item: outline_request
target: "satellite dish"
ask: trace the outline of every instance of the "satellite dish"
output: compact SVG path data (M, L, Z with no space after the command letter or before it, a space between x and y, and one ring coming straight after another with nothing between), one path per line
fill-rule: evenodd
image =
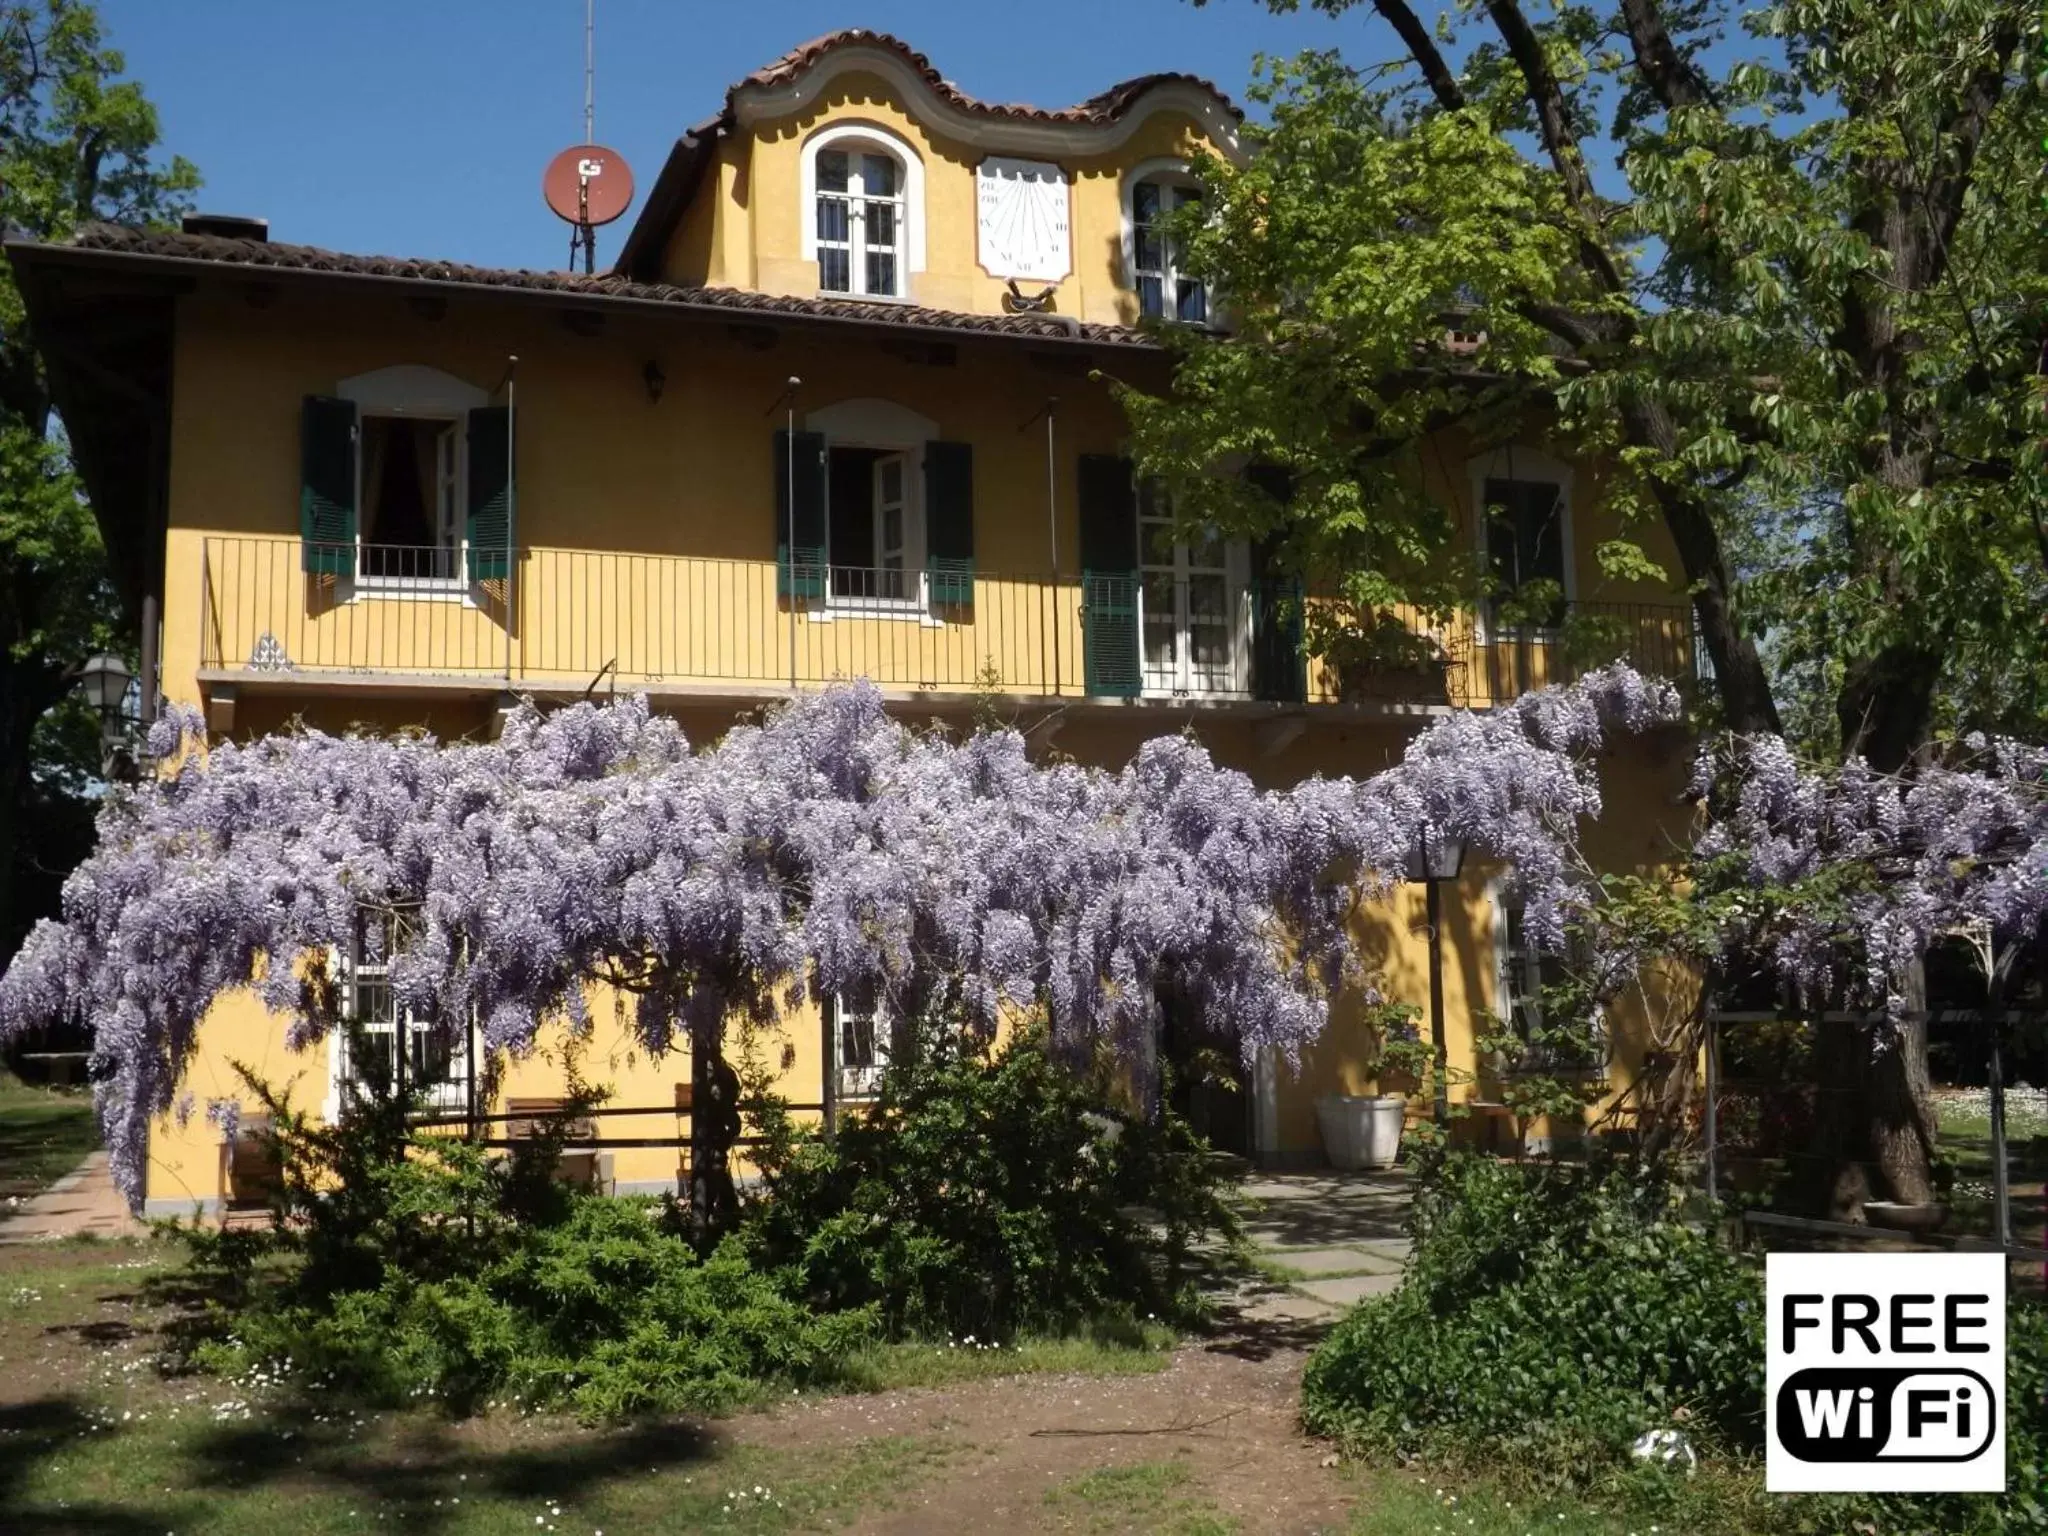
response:
M548 206L559 217L573 224L592 226L605 225L621 217L631 205L634 189L631 171L622 155L600 145L585 144L565 149L550 162L544 174L543 190Z
M580 251L586 276L594 271L595 227L619 219L630 206L634 190L630 169L621 155L603 146L587 143L561 151L549 164L543 176L543 194L553 213L572 225L570 265L573 271Z

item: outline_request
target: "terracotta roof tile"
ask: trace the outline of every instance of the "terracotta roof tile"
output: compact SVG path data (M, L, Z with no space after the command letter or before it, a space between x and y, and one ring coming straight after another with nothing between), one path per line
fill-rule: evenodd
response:
M167 231L100 223L85 226L71 243L71 249L266 271L320 274L477 287L481 289L542 292L566 297L671 304L680 309L777 318L828 320L921 331L987 335L1141 348L1155 345L1142 330L1035 314L978 315L854 299L790 297L733 289L638 281L614 274L597 275L490 268L426 259L349 254L310 246Z
M896 53L927 81L936 94L963 111L994 118L1049 123L1096 123L1116 120L1150 88L1171 83L1187 83L1218 97L1240 121L1243 113L1211 80L1183 72L1155 73L1123 81L1077 105L1053 110L1022 104L997 104L973 97L942 76L926 55L890 34L863 28L837 30L805 43L745 77L729 91L727 100L748 86L780 86L797 79L831 51L843 46L866 45Z

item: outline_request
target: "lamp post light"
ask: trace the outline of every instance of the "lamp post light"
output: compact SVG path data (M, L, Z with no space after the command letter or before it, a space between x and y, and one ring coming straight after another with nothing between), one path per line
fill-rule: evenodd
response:
M1406 873L1408 881L1424 884L1426 895L1426 924L1429 953L1430 1013L1434 1085L1433 1120L1440 1130L1448 1124L1447 1046L1443 1012L1441 886L1458 880L1465 852L1463 840L1443 837L1425 825L1409 857Z
M132 725L126 705L134 675L118 656L102 652L89 658L77 671L77 688L83 700L101 717L102 775L110 780L129 778L133 770Z

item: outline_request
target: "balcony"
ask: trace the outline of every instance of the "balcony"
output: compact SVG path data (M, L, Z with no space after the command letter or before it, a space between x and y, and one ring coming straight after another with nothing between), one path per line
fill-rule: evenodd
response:
M1427 713L1447 707L1486 707L1617 657L1682 682L1698 677L1691 610L1683 604L1575 604L1561 628L1504 631L1469 613L1434 619L1398 607L1378 616L1379 624L1408 638L1397 654L1300 662L1291 637L1271 616L1298 624L1299 606L1251 589L1231 595L1219 614L1211 594L1162 617L1163 593L1131 578L882 570L549 548L496 551L311 546L291 537L219 536L203 540L199 677L211 692L229 687L578 695L615 688L740 701L859 675L896 695L969 702L977 696L1245 706L1338 705L1369 713Z

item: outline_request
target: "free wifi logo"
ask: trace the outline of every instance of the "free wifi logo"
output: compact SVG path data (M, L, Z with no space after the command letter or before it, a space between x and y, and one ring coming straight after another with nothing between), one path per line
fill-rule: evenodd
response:
M2005 1268L2002 1254L1781 1255L1768 1259L1767 1486L1771 1491L2002 1491L2006 1484L2003 1416Z
M1776 1408L1780 1437L1791 1454L1806 1462L1865 1462L1879 1460L1966 1462L1986 1451L1997 1428L1994 1394L1986 1379L1968 1370L1844 1369L1814 1368L1794 1373L1779 1390Z

